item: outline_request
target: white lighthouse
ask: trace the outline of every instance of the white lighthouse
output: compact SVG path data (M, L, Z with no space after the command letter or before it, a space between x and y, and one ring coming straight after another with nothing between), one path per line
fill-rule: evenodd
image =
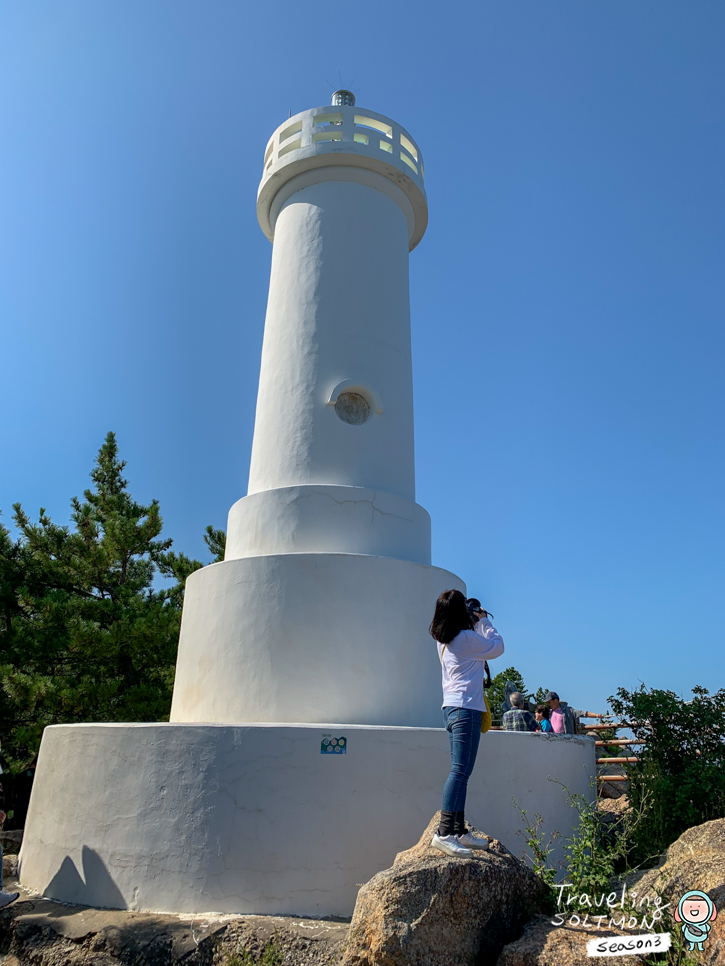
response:
M332 106L308 110L283 122L266 145L257 209L260 226L274 245L248 494L229 511L226 560L192 575L187 583L172 713L172 721L332 722L378 725L440 726L440 672L427 630L439 592L464 585L452 574L430 566L430 518L416 503L408 259L428 225L422 154L413 137L391 118L357 107L350 91L335 94Z
M21 884L60 901L162 912L351 915L359 884L391 864L397 852L414 844L437 808L450 765L447 733L441 728L441 688L438 655L427 630L439 592L464 585L455 575L430 565L430 517L415 501L408 255L425 233L427 213L422 152L413 137L392 119L357 107L350 92L339 91L330 106L308 110L283 122L266 145L258 203L259 224L274 246L248 493L229 512L226 558L191 575L187 580L171 718L168 723L59 725L45 728L20 859ZM595 765L594 741L586 738L497 732L485 735L468 791L468 814L483 829L520 853L520 814L510 800L543 816L543 829L568 835L576 814L552 777L585 796Z

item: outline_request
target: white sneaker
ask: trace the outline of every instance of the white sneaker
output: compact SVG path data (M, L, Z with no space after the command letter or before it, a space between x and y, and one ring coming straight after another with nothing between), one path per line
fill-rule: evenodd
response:
M9 893L2 891L0 894L0 908L4 908L19 898L20 892Z
M468 848L461 844L458 838L454 835L441 836L435 832L431 841L431 846L446 854L463 858L469 858L473 856L473 852Z
M470 829L463 834L456 837L461 845L469 849L484 851L489 849L490 843L486 838L475 837Z

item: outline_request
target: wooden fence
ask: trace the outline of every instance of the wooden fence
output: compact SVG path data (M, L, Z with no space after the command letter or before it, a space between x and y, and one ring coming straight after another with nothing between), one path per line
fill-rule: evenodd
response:
M585 734L589 732L593 733L628 729L630 725L626 722L610 722L595 724L583 724L579 726ZM597 748L601 748L613 746L620 746L624 748L629 748L645 744L641 739L612 738L607 740L597 739L595 743ZM625 764L636 763L639 759L635 755L630 756L614 757L603 756L596 759L597 765L608 764ZM627 781L626 775L597 775L597 783L614 782L623 782ZM580 717L597 719L601 722L608 716L585 711ZM500 718L496 724L490 730L501 731Z
M585 724L581 726L584 732L600 732L625 730L631 727L628 722L611 722L596 724ZM644 744L643 740L621 738L601 739L597 738L595 743L597 748L616 746L626 748ZM608 764L623 764L635 763L639 760L637 756L609 757L605 756L596 758L597 765ZM627 781L627 775L597 775L598 783L613 782L622 782ZM604 719L607 715L595 714L587 711L582 717Z

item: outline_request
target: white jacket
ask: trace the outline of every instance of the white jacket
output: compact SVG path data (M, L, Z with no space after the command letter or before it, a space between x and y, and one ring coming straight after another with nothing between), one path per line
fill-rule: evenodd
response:
M438 642L438 653L442 665L443 707L456 707L484 711L485 707L483 698L484 662L501 656L504 652L504 643L501 637L488 619L483 617L476 625L474 629L461 631L447 646Z

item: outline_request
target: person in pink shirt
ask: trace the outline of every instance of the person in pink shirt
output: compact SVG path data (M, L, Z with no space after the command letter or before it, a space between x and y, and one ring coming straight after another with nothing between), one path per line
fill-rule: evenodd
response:
M559 734L576 734L577 730L575 717L573 711L566 704L562 704L557 693L552 691L548 691L544 698L544 702L548 704L550 709L550 722L554 733Z

